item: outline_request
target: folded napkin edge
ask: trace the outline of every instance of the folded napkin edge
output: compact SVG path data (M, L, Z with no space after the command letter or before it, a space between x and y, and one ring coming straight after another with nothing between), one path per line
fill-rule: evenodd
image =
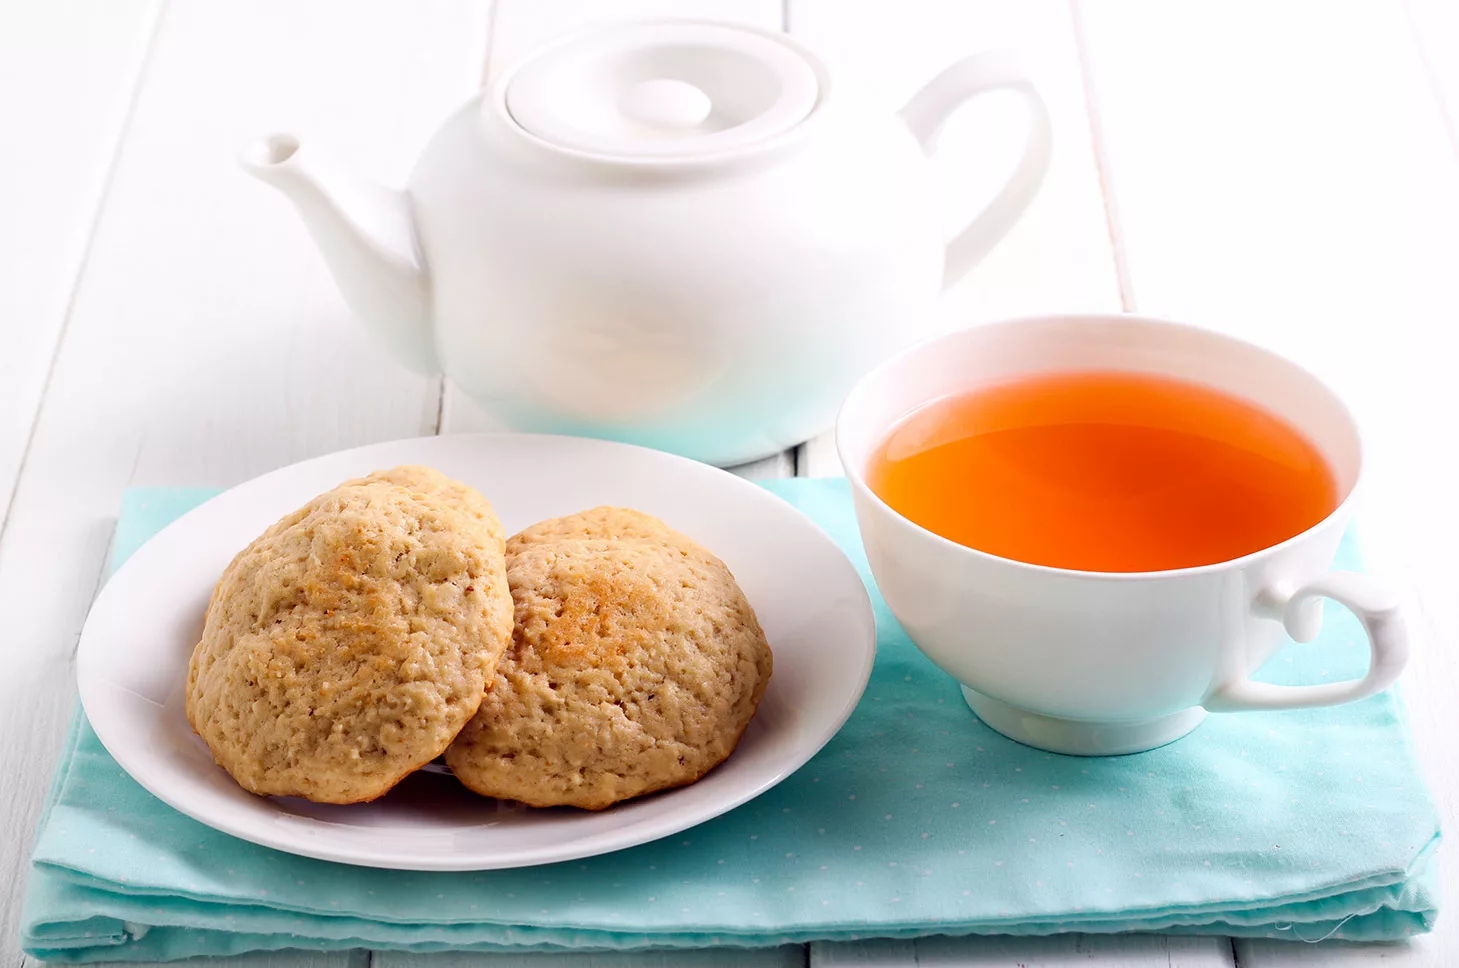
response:
M1143 933L1269 938L1291 931L1290 940L1314 943L1332 938L1393 941L1431 930L1434 912L1387 909L1390 915L1413 922L1400 933L1386 928L1377 936L1340 934L1352 921L1361 923L1385 911L1382 905L1371 910L1306 921L1288 919L1243 921L1166 919L1093 921L1073 919L1032 921L924 922L841 924L827 930L808 927L759 933L718 931L665 933L581 931L515 926L504 929L509 934L528 935L520 938L419 940L402 944L361 936L323 938L289 933L207 932L247 941L235 951L278 950L334 951L361 948L416 952L485 950L507 952L567 952L576 953L698 949L709 946L754 949L820 941L839 942L885 939L915 939L929 936L966 937L1008 934L1008 927L1017 926L1019 935L1037 937L1071 932L1100 934ZM25 953L47 961L99 951L74 961L91 961L115 957L115 952L154 933L198 930L190 927L127 925L141 931L104 937L39 939L27 933L21 941ZM1295 930L1298 924L1324 932L1319 937L1304 937ZM224 939L226 949L235 947Z
M1374 873L1366 877L1331 883L1304 892L1236 898L1192 904L1173 904L1147 907L1095 908L1046 915L1012 914L962 923L997 926L1068 923L1075 913L1079 922L1090 924L1172 919L1172 923L1193 925L1207 922L1203 919L1269 915L1272 911L1337 898L1404 887L1435 852L1442 837L1437 830L1404 868ZM174 890L151 890L97 876L73 866L37 858L35 866L82 888L136 901L138 905L154 899L181 900L204 909L261 914L315 918L342 926L353 922L413 928L449 928L482 926L521 930L522 924L480 916L471 919L426 921L335 909L317 909L285 904L268 904ZM648 937L681 934L761 936L755 926L681 922L661 929L639 926L628 932ZM557 923L532 925L533 929L591 934L607 931L601 924ZM1318 923L1332 919L1294 909L1277 920ZM904 920L865 923L867 931L880 931L914 923ZM824 937L828 928L845 921L807 924L803 928L816 937ZM1380 898L1356 914L1372 914L1385 906ZM929 919L924 927L953 926L960 922Z

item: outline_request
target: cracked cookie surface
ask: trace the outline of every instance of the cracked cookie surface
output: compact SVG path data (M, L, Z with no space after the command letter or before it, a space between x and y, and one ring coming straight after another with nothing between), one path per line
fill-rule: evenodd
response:
M374 799L441 753L475 712L511 634L512 606L506 582L503 532L485 497L429 468L402 467L341 485L280 520L233 559L213 591L202 636L189 663L186 702L188 719L221 765L246 789L258 794L299 796L320 802L347 803Z
M730 755L755 712L771 673L771 652L751 606L726 566L701 546L649 515L621 508L600 508L534 525L508 541L508 579L515 607L513 641L500 662L481 707L446 754L447 763L466 786L481 794L541 806L569 805L597 810L631 797L694 782Z

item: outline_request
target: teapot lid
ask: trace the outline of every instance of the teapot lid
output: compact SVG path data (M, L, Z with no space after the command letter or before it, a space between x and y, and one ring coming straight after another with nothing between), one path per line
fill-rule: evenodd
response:
M752 146L787 132L809 117L821 97L823 72L816 60L785 36L730 24L674 21L606 26L576 34L531 56L505 79L505 108L515 123L536 137L563 149L643 161L697 158Z

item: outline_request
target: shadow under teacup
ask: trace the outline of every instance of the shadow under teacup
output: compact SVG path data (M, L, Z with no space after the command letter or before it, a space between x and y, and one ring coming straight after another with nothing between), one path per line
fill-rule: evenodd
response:
M1407 661L1406 631L1395 598L1362 575L1330 571L1361 473L1362 451L1354 419L1332 391L1300 367L1256 346L1190 326L1133 315L1042 316L984 325L935 338L891 359L866 376L849 395L839 416L835 437L853 492L858 523L878 589L910 637L931 660L958 680L973 711L989 726L1021 743L1066 754L1111 755L1148 750L1182 737L1211 711L1274 710L1337 704L1364 698L1390 685ZM1205 386L1254 405L1300 432L1326 461L1336 485L1336 506L1322 520L1293 537L1234 559L1164 571L1079 571L1026 563L950 541L902 516L873 491L867 480L879 447L908 415L933 402L998 384L1052 374L1094 372L1145 374ZM1370 669L1362 679L1310 686L1276 686L1249 679L1288 635L1307 642L1319 632L1323 597L1351 608L1366 629L1371 649Z

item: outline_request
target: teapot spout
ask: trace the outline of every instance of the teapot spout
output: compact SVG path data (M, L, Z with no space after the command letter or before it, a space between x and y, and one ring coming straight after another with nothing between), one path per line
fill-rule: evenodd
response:
M282 191L295 205L316 242L348 304L405 365L419 373L433 375L440 370L431 330L429 289L426 269L417 244L409 202L404 192L393 191L351 175L311 148L306 151L292 135L280 134L260 139L243 148L239 161L247 172Z

